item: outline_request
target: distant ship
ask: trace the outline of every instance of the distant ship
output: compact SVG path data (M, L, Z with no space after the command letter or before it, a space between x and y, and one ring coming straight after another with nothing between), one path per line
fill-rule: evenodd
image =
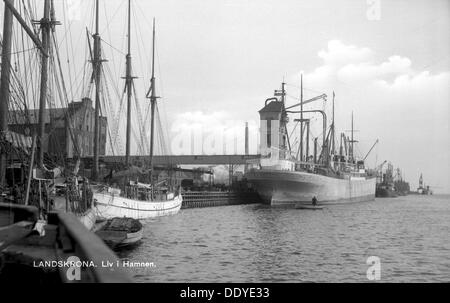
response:
M396 176L394 176L394 185L396 192L399 196L404 196L409 194L410 190L410 184L403 179L402 173L400 169L398 167L396 171Z
M356 202L375 200L376 175L365 168L363 160L357 160L354 155L353 122L352 114L352 129L351 138L341 133L339 153L335 152L334 101L334 92L333 96L333 117L331 126L327 131L326 122L326 113L321 110L303 110L303 105L317 100L326 98L326 94L307 100L303 101L303 87L301 93L300 103L289 107L285 107L285 83L282 83L282 90L275 90L275 97L267 99L264 107L259 111L261 124L260 145L261 158L254 162L249 162L250 166L245 176L249 183L258 193L263 201L273 206L287 206L311 204L314 200L321 204ZM319 113L323 117L323 130L322 147L319 155L318 150L318 138L314 138L313 148L314 152L310 155L309 147L310 143L310 119L303 118ZM300 137L298 150L293 152L287 130L288 114L300 114L300 119L295 119L300 125ZM300 111L293 111L292 107L300 106Z
M419 180L419 186L415 192L410 192L411 194L426 195L432 195L433 193L429 186L428 185L426 186L424 185L423 178L422 174L421 173Z
M393 165L390 163L388 163L388 167L384 173L382 171L382 166L384 165L381 165L379 171L377 175L376 194L375 192L376 197L386 198L387 197L396 197L399 195L398 194L395 187L393 173ZM385 160L385 162L383 164L387 162Z

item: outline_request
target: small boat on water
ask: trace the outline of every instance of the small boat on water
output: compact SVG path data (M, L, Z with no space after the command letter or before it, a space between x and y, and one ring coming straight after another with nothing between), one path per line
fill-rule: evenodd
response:
M114 218L100 223L98 229L96 233L107 245L113 249L120 248L137 244L142 238L143 234L143 226L139 221L132 218L125 218Z

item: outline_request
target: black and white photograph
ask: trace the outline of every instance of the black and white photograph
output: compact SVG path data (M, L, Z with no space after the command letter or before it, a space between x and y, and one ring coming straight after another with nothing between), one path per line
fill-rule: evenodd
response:
M80 0L0 0L0 284L9 283L42 285L66 283L141 283L177 285L170 294L180 302L252 301L275 299L274 284L337 283L450 283L450 1L444 0Z

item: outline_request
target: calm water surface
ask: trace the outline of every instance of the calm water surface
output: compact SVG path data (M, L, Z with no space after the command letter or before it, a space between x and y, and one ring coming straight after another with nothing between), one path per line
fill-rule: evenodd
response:
M328 206L323 210L278 209L260 205L244 205L181 210L178 215L145 221L143 241L138 247L119 253L121 258L139 262L154 262L155 268L129 270L136 281L141 282L351 282L366 282L367 260L368 256L378 256L381 261L381 282L450 282L450 196L411 196L380 199L370 202Z

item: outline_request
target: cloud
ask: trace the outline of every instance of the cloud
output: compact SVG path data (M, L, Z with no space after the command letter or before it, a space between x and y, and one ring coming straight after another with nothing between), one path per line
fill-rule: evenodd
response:
M448 151L450 146L449 133L449 121L450 111L449 104L450 94L449 90L450 76L449 71L434 73L414 67L412 59L399 55L393 55L383 58L370 48L346 44L338 40L333 40L328 43L327 48L319 51L317 56L322 60L321 65L309 72L300 72L293 77L296 84L300 73L303 73L304 84L306 88L331 94L332 90L336 91L337 123L343 129L348 129L348 122L351 112L355 111L355 119L361 140L360 149L366 152L375 138L380 138L379 160L386 158L409 173L410 182L417 183L416 175L422 171L428 176L429 183L444 187L450 193L450 179L448 169L443 170L442 167L450 167Z
M332 40L328 42L328 49L319 51L318 55L323 61L325 65L332 66L340 66L346 63L351 62L355 63L360 62L365 62L373 57L373 51L367 48L362 48L352 45L347 45L342 42L338 40Z

